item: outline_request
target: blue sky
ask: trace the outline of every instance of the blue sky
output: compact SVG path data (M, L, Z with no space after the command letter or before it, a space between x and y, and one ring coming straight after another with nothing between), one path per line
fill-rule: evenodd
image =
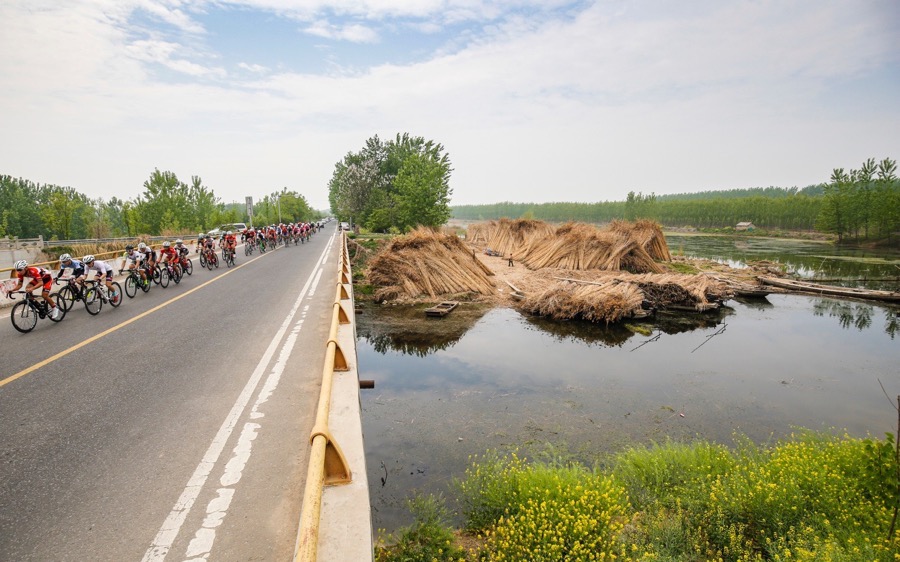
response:
M442 143L453 163L453 205L505 201L594 201L623 199L629 190L662 193L764 186L802 186L827 181L833 167L856 168L867 158L900 158L900 5L897 1L759 0L628 1L432 0L5 0L0 3L0 173L75 188L91 197L133 199L155 167L174 172L186 183L196 174L226 203L287 188L302 193L317 209L327 207L327 183L337 161L376 134L385 140L403 132Z

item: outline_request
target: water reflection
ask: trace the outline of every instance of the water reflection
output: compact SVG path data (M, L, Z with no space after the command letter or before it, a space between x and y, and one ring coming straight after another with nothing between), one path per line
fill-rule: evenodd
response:
M790 272L805 278L823 280L838 284L896 291L900 286L900 253L896 250L841 247L819 242L775 239L666 234L667 241L673 253L716 260L734 267L744 267L749 261L766 260L779 262Z
M539 447L549 443L564 447L590 463L599 454L654 440L703 438L729 444L735 431L761 442L789 434L796 425L815 429L842 428L855 435L879 435L895 426L897 413L887 407L878 380L892 393L900 389L900 344L896 343L897 318L887 319L894 327L885 334L877 321L884 312L880 306L853 303L848 309L832 299L770 294L768 306L738 302L714 315L673 315L642 326L652 329L651 336L620 327L602 327L580 322L553 323L505 309L480 310L471 325L451 330L440 340L444 321L430 322L415 313L394 337L383 325L372 331L373 313L359 316L358 358L362 377L376 380L376 389L361 394L367 463L375 527L391 530L410 522L404 501L412 490L449 493L448 481L464 472L470 456L494 448ZM427 339L418 339L414 325L433 330Z
M874 317L884 315L884 330L893 340L900 329L900 309L889 307L877 307L870 304L830 299L817 299L813 306L814 314L818 316L826 316L838 319L842 328L847 329L855 328L860 331L871 327Z
M482 304L463 303L451 314L443 318L430 318L425 315L424 310L429 305L401 306L381 306L371 303L366 303L361 306L363 313L357 324L357 335L371 345L376 352L384 354L390 351L422 357L452 347L490 309Z

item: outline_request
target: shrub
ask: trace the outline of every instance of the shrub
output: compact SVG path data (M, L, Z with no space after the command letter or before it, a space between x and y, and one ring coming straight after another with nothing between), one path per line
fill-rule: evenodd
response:
M454 538L448 524L448 513L442 496L426 495L428 496L417 495L408 501L408 506L415 518L415 524L398 531L399 535L393 545L382 545L376 549L375 562L457 562L467 560L465 551L453 545ZM390 536L385 540L390 541L396 537Z

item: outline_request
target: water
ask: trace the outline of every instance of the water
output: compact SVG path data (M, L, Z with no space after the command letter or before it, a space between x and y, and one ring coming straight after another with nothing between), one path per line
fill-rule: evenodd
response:
M763 301L729 302L730 307L710 315L660 315L651 322L608 328L581 322L553 322L501 308L487 309L466 303L443 320L427 320L421 310L374 306L359 317L358 356L362 378L376 380L376 388L362 393L363 419L374 525L391 531L412 521L404 503L414 490L451 494L450 478L463 476L471 455L515 447L537 451L549 445L569 451L586 462L636 443L698 437L728 444L737 433L761 443L787 435L796 427L845 430L856 437L896 430L897 415L881 386L894 398L900 393L900 319L897 308L803 296L774 295Z

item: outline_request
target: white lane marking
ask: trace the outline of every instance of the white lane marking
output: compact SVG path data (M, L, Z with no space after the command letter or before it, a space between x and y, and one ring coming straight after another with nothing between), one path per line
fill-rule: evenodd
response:
M142 562L162 562L168 553L200 492L232 433L237 422L247 405L274 353L297 312L319 268L317 266L311 273L298 297L276 334L217 433L201 461L196 468L181 495L160 528L151 545L145 553ZM329 249L327 245L323 253Z
M250 419L257 419L264 416L259 410L276 389L290 356L310 307L306 304L300 318L285 341L276 363L261 390L251 411ZM220 479L220 484L224 486L233 486L240 481L244 469L252 453L252 443L258 435L258 431L262 426L257 423L249 422L245 424L237 445L233 450L233 455L226 465L224 472ZM216 519L207 518L196 532L187 549L185 562L195 562L208 559L216 536L215 528L227 514L227 505ZM214 510L218 498L214 498L207 507L208 514ZM321 275L317 275L311 287L314 289Z

